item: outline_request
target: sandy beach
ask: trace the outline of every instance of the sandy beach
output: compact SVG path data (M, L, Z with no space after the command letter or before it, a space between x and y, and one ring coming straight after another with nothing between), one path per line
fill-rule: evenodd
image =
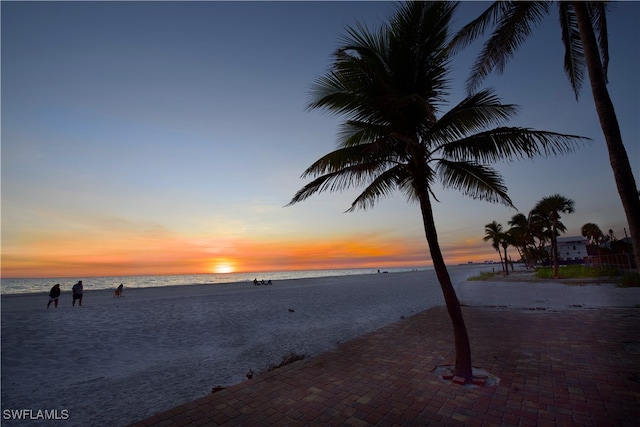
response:
M86 292L82 307L72 307L69 293L63 294L58 308L46 309L47 295L2 296L2 425L52 425L63 421L12 421L3 416L7 410L57 411L66 418L65 425L89 426L124 425L208 394L215 386L228 386L246 380L246 374L251 368L258 375L291 353L313 357L332 349L338 344L443 303L440 289L433 271L278 281L271 286L253 286L248 284L200 285L125 290L124 298L114 298L111 290ZM640 288L622 289L609 284L568 286L557 283L532 283L519 281L469 282L467 278L492 268L481 266L459 266L449 270L461 301L464 305L538 309L579 310L601 307L632 307L640 305Z

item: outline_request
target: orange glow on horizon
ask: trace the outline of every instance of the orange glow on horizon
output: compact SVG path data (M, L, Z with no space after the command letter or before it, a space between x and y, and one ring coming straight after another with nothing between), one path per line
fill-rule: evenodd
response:
M370 234L331 238L293 241L226 239L190 239L169 234L154 233L141 236L104 235L99 239L85 239L75 236L60 236L23 245L19 250L9 251L3 244L2 263L2 277L83 277L133 275L169 275L304 270L367 268L422 267L431 265L428 248L425 240L420 238L410 240ZM463 241L441 246L447 265L498 259L490 245L481 242Z

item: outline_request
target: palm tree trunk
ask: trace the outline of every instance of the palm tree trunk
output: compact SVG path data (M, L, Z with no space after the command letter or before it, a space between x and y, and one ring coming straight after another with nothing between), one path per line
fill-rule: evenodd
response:
M505 244L504 248L504 252L505 252L504 256L505 274L507 276L509 275L508 268L507 248L507 247Z
M610 161L618 190L628 223L633 245L636 268L640 268L640 198L626 150L623 143L615 110L606 86L606 81L597 43L587 8L587 2L572 2L575 12L582 43L594 101L602 130L606 141Z
M519 247L517 246L516 248L518 252L520 260L523 260L526 266L526 264L527 264L525 259L523 255L525 246Z
M431 205L427 191L422 191L419 198L426 238L428 243L433 265L441 287L448 313L451 319L454 333L455 351L456 357L454 375L464 378L467 383L473 379L472 370L471 353L469 340L460 304L454 289L439 246Z
M553 265L553 272L554 270L553 278L556 279L559 277L558 272L559 268L558 263L557 237L557 219L553 213L552 222L552 228L551 245Z
M504 264L501 251L499 245L498 246L496 249L499 255L500 263L501 265L501 269L502 267L504 272Z

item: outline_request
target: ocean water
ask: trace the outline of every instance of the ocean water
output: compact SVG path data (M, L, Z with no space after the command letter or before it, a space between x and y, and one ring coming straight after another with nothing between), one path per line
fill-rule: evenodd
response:
M0 278L0 295L34 293L48 293L52 286L59 283L63 291L69 291L78 280L82 280L85 290L115 289L120 283L124 284L125 293L127 288L141 288L175 286L199 284L250 283L255 279L267 281L271 280L275 283L280 280L336 276L341 276L371 274L378 274L378 269L338 269L334 270L312 270L269 272L234 273L218 274L174 275L140 276L115 276L93 277L43 278ZM431 269L420 266L420 268L390 268L379 271L392 273Z

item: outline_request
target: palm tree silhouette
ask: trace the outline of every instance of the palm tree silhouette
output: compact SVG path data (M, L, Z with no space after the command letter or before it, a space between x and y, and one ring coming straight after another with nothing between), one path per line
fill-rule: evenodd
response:
M533 260L531 259L532 249L534 242L530 222L528 217L521 213L517 213L508 221L508 225L510 225L509 233L512 238L512 244L515 246L524 262L529 266L533 265Z
M557 1L562 38L565 49L564 66L577 100L583 83L585 66L588 74L594 102L609 154L609 158L620 198L624 209L633 243L634 255L637 267L640 267L640 198L633 172L622 138L614 107L607 88L607 75L609 58L606 11L608 6L607 2ZM489 28L494 27L494 32L486 42L472 69L467 88L471 93L485 77L495 70L501 73L507 62L545 16L549 14L553 2L545 1L496 1L476 19L461 29L452 42L452 49L456 51L467 46Z
M589 240L590 245L599 245L603 242L604 238L604 234L598 225L594 223L585 223L581 228L581 235Z
M509 263L507 253L508 246L512 245L513 239L511 235L508 230L502 234L500 244L504 250L504 267L505 275L509 276Z
M495 220L485 225L485 235L482 240L486 242L491 242L493 248L498 252L500 260L503 270L507 270L505 269L506 261L504 264L500 249L500 245L502 238L503 234L503 229L502 225L498 223Z
M559 231L564 228L559 221L561 217L560 213L570 214L574 212L574 201L557 194L541 199L536 205L534 209L544 215L549 219L551 227L551 249L554 268L554 278L558 278L558 261L557 238Z
M331 69L314 83L308 108L324 110L344 118L338 138L338 148L314 162L301 176L314 178L295 194L289 205L300 202L319 192L326 191L334 192L353 187L364 187L347 211L372 208L379 199L398 189L410 200L418 202L432 261L453 326L456 354L454 374L468 381L472 378L470 346L461 308L440 249L433 215L434 185L439 180L443 187L459 191L472 198L512 205L501 176L488 164L500 160L569 152L586 139L575 136L515 127L498 127L516 114L516 106L502 104L490 89L469 96L449 111L441 115L441 109L447 95L450 54L448 48L450 23L457 4L442 2L409 2L399 4L390 22L373 31L362 25L348 27L340 48L335 51Z

